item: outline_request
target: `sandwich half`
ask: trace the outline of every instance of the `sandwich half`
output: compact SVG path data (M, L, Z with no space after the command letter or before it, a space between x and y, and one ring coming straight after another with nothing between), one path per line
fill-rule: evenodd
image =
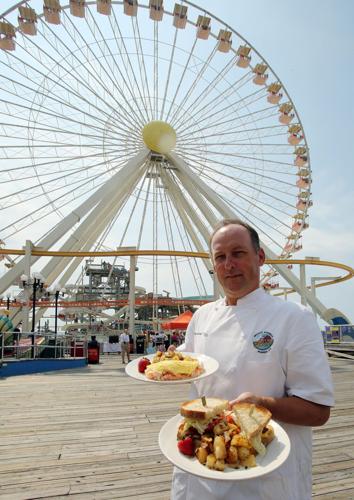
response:
M179 439L182 439L188 433L189 429L195 429L199 434L203 434L206 429L212 424L213 420L223 416L224 412L228 407L228 401L223 399L211 397L206 397L204 406L201 398L192 400L182 403L180 410L181 415L184 417L184 421L181 425L179 431Z
M241 402L234 405L232 409L235 415L235 419L240 428L242 433L246 436L256 451L260 456L265 455L266 449L262 441L262 435L263 429L265 429L272 416L271 412L265 408L254 404Z

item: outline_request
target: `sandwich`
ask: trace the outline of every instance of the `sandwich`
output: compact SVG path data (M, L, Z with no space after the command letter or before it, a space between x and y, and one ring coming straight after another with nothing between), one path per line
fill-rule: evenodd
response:
M274 437L274 431L269 424L271 413L265 408L247 403L238 403L233 406L233 412L228 409L229 405L227 400L214 397L208 397L185 402L181 405L180 412L184 418L178 427L177 436L177 447L181 453L190 457L194 457L203 465L210 469L221 471L232 468L249 468L257 466L256 455L264 455L266 449L264 445L268 445Z
M212 397L206 397L204 406L202 398L200 398L182 403L180 410L180 414L185 418L180 426L178 434L178 439L183 439L186 435L191 434L195 431L201 435L208 429L211 430L213 425L219 423L224 417L224 413L228 406L228 401L223 399Z
M203 373L204 369L200 362L196 359L191 358L187 359L164 359L161 361L153 362L146 367L145 376L151 380L176 380L188 378L193 378Z
M267 427L272 415L268 409L254 404L241 402L235 404L232 409L234 413L236 422L239 426L243 435L247 438L256 452L262 457L266 452L264 444L265 439L262 440L262 435L268 433L267 436L272 432L271 426Z

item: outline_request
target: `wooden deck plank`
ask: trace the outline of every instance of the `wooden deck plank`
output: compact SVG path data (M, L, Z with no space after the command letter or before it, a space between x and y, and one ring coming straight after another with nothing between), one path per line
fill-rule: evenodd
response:
M136 381L127 377L118 356L103 357L102 364L79 369L0 379L0 498L6 500L26 500L36 498L62 499L66 497L81 499L121 499L169 500L172 467L162 455L158 447L157 436L163 423L178 412L179 403L188 398L188 385L167 386ZM334 358L330 359L336 389L336 406L327 425L314 431L313 478L313 496L320 499L354 498L354 365L353 360Z

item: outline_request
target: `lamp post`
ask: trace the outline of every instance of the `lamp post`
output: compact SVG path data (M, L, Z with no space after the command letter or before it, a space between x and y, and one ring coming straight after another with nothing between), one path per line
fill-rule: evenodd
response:
M35 326L36 322L35 309L36 305L37 291L42 291L44 286L45 281L43 277L40 273L33 273L31 277L26 276L28 275L23 274L20 278L22 282L23 288L32 288L32 316L31 339L32 343L31 348L31 357L34 358L35 352Z

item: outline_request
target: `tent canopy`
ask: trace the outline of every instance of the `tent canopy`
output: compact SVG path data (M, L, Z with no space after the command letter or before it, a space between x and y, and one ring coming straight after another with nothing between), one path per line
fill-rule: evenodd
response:
M163 329L171 330L176 329L182 330L186 330L191 319L193 315L194 314L190 311L185 311L185 312L181 314L177 317L168 322L164 323L161 325Z

